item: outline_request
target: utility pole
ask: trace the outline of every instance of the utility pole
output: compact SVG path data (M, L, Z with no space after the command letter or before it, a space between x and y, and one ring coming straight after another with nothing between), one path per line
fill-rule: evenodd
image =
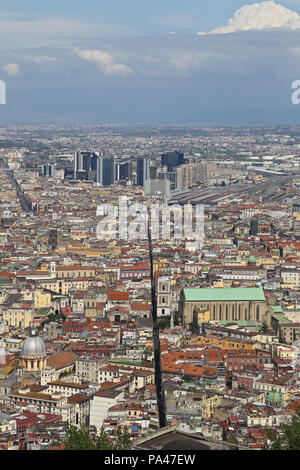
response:
M160 429L167 426L166 418L165 399L162 379L161 362L161 354L159 334L158 324L157 317L157 302L156 289L154 277L153 261L152 244L150 223L150 219L148 216L148 238L149 250L150 266L151 288L151 308L153 327L153 334L154 356L155 377L155 381L157 400L157 404L159 416L159 423Z

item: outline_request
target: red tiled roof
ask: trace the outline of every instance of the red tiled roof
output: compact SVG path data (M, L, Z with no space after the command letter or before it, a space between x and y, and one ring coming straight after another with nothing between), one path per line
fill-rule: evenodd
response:
M70 366L74 364L75 364L77 358L76 354L71 351L64 351L56 354L52 355L47 358L47 365L56 368L54 369L59 369Z
M121 302L119 301L128 302L129 298L129 295L127 291L116 291L109 289L108 290L108 301L116 301Z

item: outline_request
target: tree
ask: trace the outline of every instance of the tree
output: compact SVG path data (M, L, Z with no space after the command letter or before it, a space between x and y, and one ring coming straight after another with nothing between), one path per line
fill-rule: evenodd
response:
M42 321L41 326L44 326L50 322L58 322L60 323L66 320L66 316L61 313L57 314L51 313Z
M269 329L266 320L263 320L263 322L261 326L261 332L263 333L267 333Z
M99 435L93 436L90 435L88 428L84 427L78 428L75 426L68 423L66 430L66 439L64 442L66 450L130 450L131 448L130 435L127 429L123 429L120 427L118 427L115 440L111 442L107 434L102 427Z
M270 443L267 447L268 450L300 450L300 408L298 408L296 414L292 418L291 424L286 424L282 425L282 432L278 433L273 430L267 430L267 434L270 441Z
M179 313L180 312L176 311L173 316L174 320L174 326L179 326Z
M166 316L168 317L161 318L159 319L158 324L158 328L164 330L162 329L169 328L170 328L170 316Z
M93 438L91 438L88 429L83 427L79 428L75 426L68 424L66 430L66 439L64 442L66 450L95 450L95 442Z

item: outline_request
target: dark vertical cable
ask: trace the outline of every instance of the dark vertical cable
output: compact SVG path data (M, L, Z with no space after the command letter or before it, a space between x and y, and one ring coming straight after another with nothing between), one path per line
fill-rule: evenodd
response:
M150 266L151 288L151 309L153 325L153 334L154 356L155 378L156 391L157 399L157 404L159 416L159 424L160 428L167 427L166 418L165 399L163 387L161 365L161 354L159 334L158 324L157 317L157 304L156 289L154 277L153 260L152 247L151 232L150 223L150 219L148 216L148 236L149 250Z

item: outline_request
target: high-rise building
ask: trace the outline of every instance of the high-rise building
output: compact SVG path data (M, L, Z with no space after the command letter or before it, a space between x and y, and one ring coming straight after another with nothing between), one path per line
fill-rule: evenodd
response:
M115 183L115 161L114 157L109 157L111 158L103 158L103 186L107 186L111 185Z
M54 166L51 164L47 164L49 163L43 165L43 167L42 172L43 170L43 176L50 177L54 176Z
M175 168L176 176L176 189L181 189L194 186L205 183L216 174L216 166L214 162L198 161L197 162L189 163L179 166Z
M98 160L100 157L100 152L80 151L76 151L74 157L74 179L86 180L93 181L97 181L97 176Z
M176 188L176 172L169 172L168 173L167 168L166 166L162 168L162 171L157 171L157 177L152 179L166 180L170 181L170 188L171 190L175 190Z
M100 154L97 160L96 175L96 182L101 185L103 185L103 158Z
M115 163L116 181L122 181L127 179L130 178L131 174L131 166L130 162L117 162Z
M144 186L146 180L149 179L150 175L150 169L151 159L147 158L139 158L137 161L137 185L140 186Z
M185 163L186 163L186 161L184 157L184 154L180 152L175 151L173 152L168 152L164 154L161 155L161 165L163 166L167 165L167 171L169 172L173 172L174 168Z

